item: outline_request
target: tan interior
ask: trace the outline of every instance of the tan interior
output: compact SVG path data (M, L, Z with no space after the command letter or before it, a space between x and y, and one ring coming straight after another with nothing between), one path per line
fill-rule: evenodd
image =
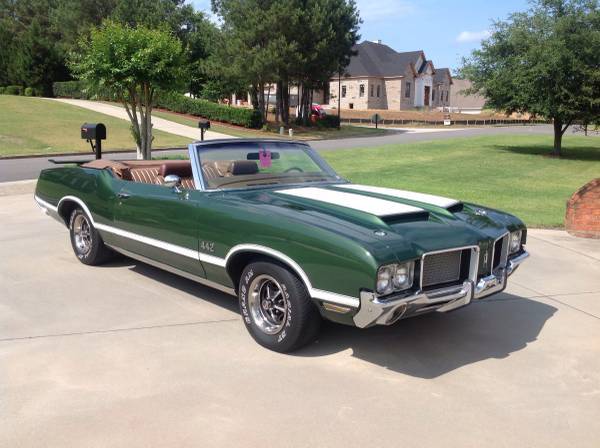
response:
M83 168L106 169L111 170L114 175L121 179L141 183L163 185L165 175L172 174L177 174L181 179L183 188L190 189L195 189L190 161L182 160L148 160L116 161L101 159L82 164ZM238 173L240 167L253 170L253 166L248 166L249 161L237 161L228 160L224 161L207 161L202 164L203 175L206 180L233 176L239 174L253 174L246 171ZM258 166L254 172L258 172Z

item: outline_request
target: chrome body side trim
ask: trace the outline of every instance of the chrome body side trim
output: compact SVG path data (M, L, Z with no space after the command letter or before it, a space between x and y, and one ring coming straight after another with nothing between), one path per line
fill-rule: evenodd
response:
M54 212L58 212L58 207L53 205L48 202L43 200L36 195L34 195L34 198L38 205L43 211L47 213L48 209Z
M197 282L204 285L221 291L233 296L236 296L234 289L230 288L196 275L181 270L160 262L126 250L112 245L109 245L110 248L126 256L161 269Z
M191 249L179 246L159 240L134 233L118 228L103 224L97 223L94 226L99 230L123 237L132 240L164 250L197 260L200 260L200 253L196 250Z

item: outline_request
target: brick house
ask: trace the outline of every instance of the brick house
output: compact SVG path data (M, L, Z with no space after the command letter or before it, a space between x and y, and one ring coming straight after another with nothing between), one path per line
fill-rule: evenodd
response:
M375 109L402 110L441 107L448 104L452 79L449 69L435 69L433 62L427 59L423 51L397 52L388 46L378 42L365 41L355 46L356 55L352 57L350 63L340 81L336 78L331 79L329 85L329 106L338 107L338 89L341 89L341 108L362 110Z

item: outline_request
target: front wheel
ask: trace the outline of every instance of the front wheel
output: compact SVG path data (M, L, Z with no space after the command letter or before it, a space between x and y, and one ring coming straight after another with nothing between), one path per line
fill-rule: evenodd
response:
M239 294L240 310L247 329L253 338L261 345L272 350L283 353L293 351L311 342L316 338L320 325L321 318L304 285L295 275L282 265L264 261L250 263L244 270L240 281Z

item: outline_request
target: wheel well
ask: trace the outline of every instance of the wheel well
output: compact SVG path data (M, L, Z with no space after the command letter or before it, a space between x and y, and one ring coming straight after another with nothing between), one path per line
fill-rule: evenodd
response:
M60 203L58 210L58 214L60 215L64 222L67 227L69 226L69 220L72 213L75 208L79 207L79 204L75 201L67 199Z
M263 261L279 265L286 268L302 282L308 290L308 287L294 268L281 259L263 253L250 251L246 252L240 252L232 256L227 264L226 269L230 278L233 282L235 291L238 291L238 288L242 273L246 266L252 262Z

